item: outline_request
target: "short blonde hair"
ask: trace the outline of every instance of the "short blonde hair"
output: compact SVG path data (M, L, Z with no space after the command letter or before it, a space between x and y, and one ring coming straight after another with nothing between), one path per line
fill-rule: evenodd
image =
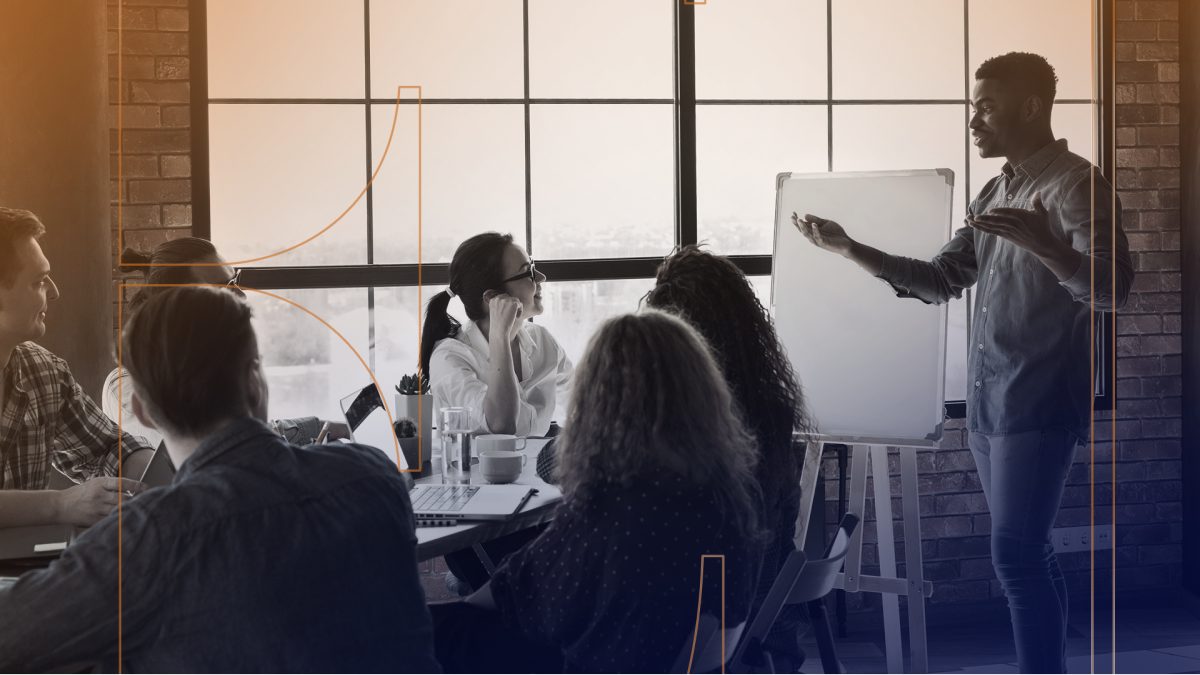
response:
M601 490L605 484L629 485L637 476L675 475L687 483L709 489L727 517L747 536L759 536L758 518L760 493L752 474L757 456L756 440L742 422L725 381L701 335L681 319L655 309L608 319L594 334L577 369L573 388L575 400L560 442L558 474L564 493L586 499L594 489Z
M38 240L45 232L45 227L34 213L28 210L5 207L0 206L0 284L9 287L14 283L19 268L16 259L16 244L24 238L31 237Z

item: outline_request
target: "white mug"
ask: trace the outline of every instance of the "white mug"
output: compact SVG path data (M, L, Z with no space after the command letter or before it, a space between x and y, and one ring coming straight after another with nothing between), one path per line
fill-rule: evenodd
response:
M478 455L479 459L478 467L481 475L491 483L510 483L518 479L521 475L527 459L526 455L502 450L481 450Z
M478 453L490 450L510 452L515 452L524 450L526 446L526 439L507 434L483 434L474 437L473 442L473 446Z

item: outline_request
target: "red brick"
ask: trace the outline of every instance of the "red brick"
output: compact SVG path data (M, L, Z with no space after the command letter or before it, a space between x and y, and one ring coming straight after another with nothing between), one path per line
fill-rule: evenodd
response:
M1157 334L1162 332L1162 322L1161 317L1150 315L1123 315L1117 314L1117 325L1118 335L1130 335Z
M1119 127L1116 131L1116 142L1118 146L1132 146L1137 144L1137 131L1138 127Z
M1180 172L1176 169L1147 169L1140 172L1139 176L1141 187L1148 188L1178 188L1180 184Z
M1180 191L1177 189L1164 189L1160 191L1160 202L1164 209L1179 209L1181 206L1181 200Z
M1182 396L1182 383L1177 371L1160 377L1149 377L1141 379L1142 391L1143 396L1152 397ZM1166 365L1168 359L1164 358L1164 372L1168 371Z
M1143 42L1136 45L1136 56L1138 61L1179 61L1179 44L1176 42Z
M1154 40L1158 37L1158 23L1151 21L1117 21L1115 36L1118 42L1130 42Z
M1133 20L1136 15L1133 0L1119 0L1116 4L1116 17L1118 21L1122 21Z
M1180 254L1177 252L1142 252L1134 254L1135 269L1139 271L1149 271L1180 270Z
M153 79L155 75L154 57L144 56L124 56L121 60L122 76L123 80L148 79ZM116 58L109 57L109 78L116 79L118 72L118 63Z
M191 227L192 223L191 206L188 204L167 204L162 207L164 224L170 226L182 226Z
M1158 160L1158 153L1154 148L1121 148L1117 149L1116 154L1117 166L1124 168L1137 168L1157 166Z
M160 80L188 80L190 73L190 57L160 57L157 60L155 77Z
M1157 209L1161 208L1161 203L1158 192L1154 191L1128 191L1120 195L1121 202L1126 211L1136 211L1150 209Z
M1115 187L1120 191L1135 189L1141 186L1140 179L1138 172L1134 170L1115 172Z
M129 230L124 233L124 246L146 251L152 250L157 246L167 241L192 234L190 228L164 228L160 229Z
M1160 63L1158 66L1158 80L1161 82L1180 82L1180 63Z
M1162 235L1162 246L1161 250L1168 251L1176 251L1180 250L1181 237L1179 232L1164 232ZM1179 286L1177 282L1169 287L1164 281L1164 290L1179 290Z
M1182 355L1165 355L1163 359L1163 371L1164 375L1178 375L1182 373ZM1164 392L1163 395L1180 395Z
M1161 274L1155 273L1142 273L1136 275L1132 283L1131 290L1132 293L1142 293L1163 292Z
M168 31L187 31L189 18L187 9L159 9L157 12L157 26L159 30Z
M1144 335L1140 336L1122 336L1117 338L1117 348L1118 356L1129 356L1134 355L1143 356L1173 354L1181 354L1181 337L1176 335Z
M1142 426L1144 438L1167 438L1178 437L1182 436L1181 420L1177 417L1169 418L1143 419ZM1147 478L1166 477L1164 476L1156 476L1148 472Z
M1121 105L1137 103L1137 91L1139 85L1133 84L1117 84L1115 94L1116 103Z
M190 156L186 155L163 155L161 158L161 168L162 176L173 178L186 178L191 176Z
M1161 235L1156 232L1131 231L1127 233L1129 245L1131 251L1161 250Z
M1179 124L1180 120L1180 110L1178 105L1165 105L1161 107L1159 116L1162 124Z
M190 152L190 133L186 131L162 130L131 130L124 132L123 149L124 153Z
M119 176L126 179L131 178L158 177L158 158L153 155L131 155L125 154L120 157L114 152L110 157L110 176L115 179Z
M122 49L124 54L145 55L187 55L189 46L189 36L185 33L137 32L125 31L122 37Z
M120 115L120 125L123 129L140 128L158 128L160 124L160 110L158 106L152 105L121 105L119 111L117 105L109 105L109 128L116 128L118 124L118 115Z
M1155 63L1149 62L1139 62L1135 63L1118 63L1116 66L1116 77L1118 82L1126 83L1147 82L1153 82L1157 81L1157 68Z
M122 228L134 228L157 227L161 225L160 210L158 205L130 205L121 205L120 211L115 205L110 209L112 226L117 228L119 221Z
M1149 104L1162 103L1179 103L1179 84L1136 84L1136 95L1137 103Z
M1178 231L1180 226L1180 214L1176 211L1146 211L1139 214L1139 221L1140 229L1158 231Z
M1160 149L1160 166L1167 167L1177 168L1181 166L1181 159L1179 147L1165 147Z
M132 102L160 103L188 103L190 99L190 82L156 82L136 81L130 83Z
M1181 299L1179 293L1163 292L1165 293L1140 293L1131 295L1129 302L1123 311L1130 313L1153 313L1160 314L1164 312L1171 312L1176 313L1181 311Z
M164 127L183 128L190 127L191 117L191 110L189 106L163 106L162 111L162 123Z
M1123 63L1132 62L1136 61L1136 50L1135 43L1131 42L1118 42L1116 45L1116 61Z
M1138 141L1138 145L1178 145L1180 141L1180 132L1177 126L1171 125L1169 126L1146 126L1137 128Z
M126 31L135 30L153 30L155 26L155 10L151 8L140 8L122 7L120 13L120 27ZM107 24L109 28L116 29L118 25L118 8L114 6L107 9Z
M1118 125L1153 124L1159 123L1163 117L1163 109L1166 106L1142 105L1122 105L1116 107L1117 121Z
M130 201L136 203L191 202L191 180L139 180L130 182Z
M1159 40L1178 40L1180 35L1179 28L1179 23L1174 21L1164 21L1158 23L1159 31L1158 36Z
M126 192L123 183L116 180L110 180L110 202L124 201Z
M1179 17L1178 4L1179 0L1137 0L1135 3L1135 14L1138 20L1166 20L1177 21Z
M1118 412L1121 418L1140 418L1158 416L1160 413L1160 401L1152 399L1129 399L1125 400L1118 400L1116 404Z
M1181 315L1167 315L1162 318L1164 333L1171 334L1177 334L1181 333Z

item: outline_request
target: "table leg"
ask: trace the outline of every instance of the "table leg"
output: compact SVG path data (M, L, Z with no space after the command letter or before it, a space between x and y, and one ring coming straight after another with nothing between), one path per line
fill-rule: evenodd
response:
M846 445L838 444L837 449L838 483L838 523L844 517L847 511L847 495L848 449ZM848 634L847 629L847 600L845 590L835 590L836 604L835 612L837 628L837 637L846 638Z
M887 459L887 446L871 446L871 472L873 479L878 554L881 578L897 579L894 526L891 504L891 492ZM903 656L901 639L898 596L892 593L882 593L881 598L883 610L886 655L889 673L903 672Z

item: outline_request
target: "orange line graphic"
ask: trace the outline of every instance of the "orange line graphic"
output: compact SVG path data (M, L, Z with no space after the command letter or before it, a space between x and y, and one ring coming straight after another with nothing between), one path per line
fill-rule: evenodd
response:
M401 91L405 89L416 89L418 93L418 107L421 101L421 85L398 85L396 89L396 97L390 129L385 147L370 178L350 204L328 224L312 235L297 243L276 252L256 257L232 261L204 263L154 263L159 267L210 267L225 264L236 267L258 262L280 256L295 250L317 239L341 221L362 199L373 184L380 172L388 156L394 136L401 99ZM118 204L118 241L123 245L123 218L119 199ZM121 267L149 267L152 263L138 263L126 264L122 262ZM118 182L123 185L123 175L121 171L120 153L118 159ZM118 102L118 140L120 137L121 106ZM118 50L121 42L121 31L118 30Z
M700 580L694 629L688 665L686 673L691 673L695 657L695 652L698 639L705 577L704 572L706 559L719 559L721 564L721 616L720 629L721 651L721 673L725 673L726 652L725 633L726 625L725 606L725 554L702 554L700 564Z

